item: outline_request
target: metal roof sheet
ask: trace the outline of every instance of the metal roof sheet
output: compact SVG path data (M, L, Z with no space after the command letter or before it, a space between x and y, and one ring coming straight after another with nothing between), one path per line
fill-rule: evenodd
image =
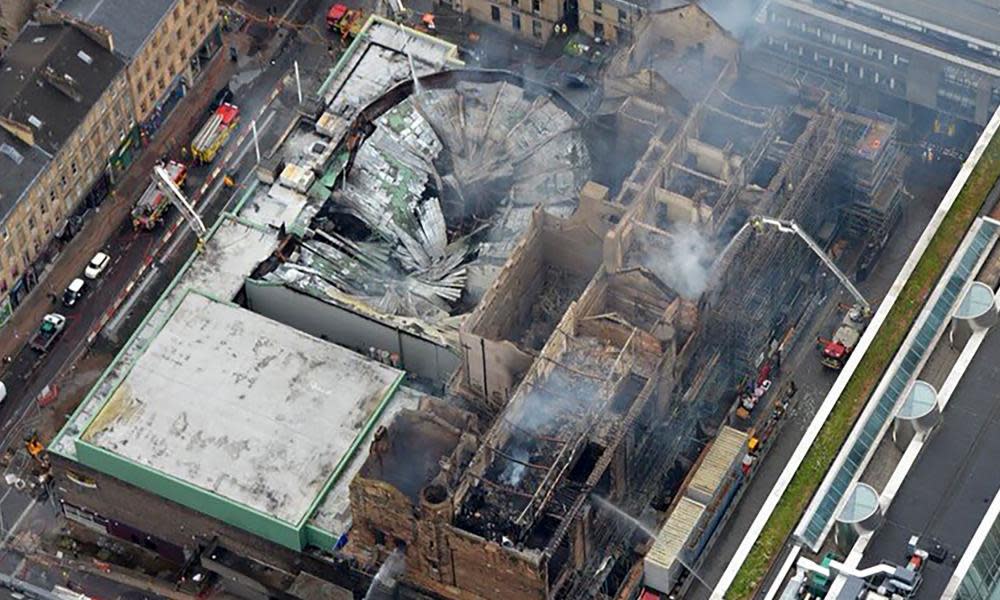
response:
M654 563L664 568L670 568L698 526L701 517L705 510L705 505L685 497L680 499L661 529L652 547L645 557L646 561Z
M713 497L736 460L740 458L745 451L747 434L727 426L724 426L705 455L699 467L689 483L688 490L705 496L704 500Z

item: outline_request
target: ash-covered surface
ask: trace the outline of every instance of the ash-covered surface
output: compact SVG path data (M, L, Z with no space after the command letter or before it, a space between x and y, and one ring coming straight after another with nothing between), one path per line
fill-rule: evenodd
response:
M301 521L371 415L391 390L401 372L251 312L192 293L188 294L81 438L91 444L153 471L158 476L184 482L290 524Z
M555 463L556 459L591 423L607 399L604 390L608 373L622 349L597 338L581 337L568 340L569 346L549 372L521 389L502 419L506 434L497 448L486 450L492 458L464 499L456 517L456 524L463 529L504 544L522 543L524 530L517 520ZM576 481L566 480L560 486L549 509L566 512L581 491ZM537 547L544 547L548 539L536 539Z

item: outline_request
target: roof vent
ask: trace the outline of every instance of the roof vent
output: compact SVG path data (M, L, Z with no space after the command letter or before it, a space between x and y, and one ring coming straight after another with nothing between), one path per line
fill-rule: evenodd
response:
M88 65L93 64L93 58L88 54L82 50L77 53L77 57L82 61Z
M23 160L23 156L13 147L5 143L0 145L0 154L6 155L17 164L20 165Z
M29 115L28 120L28 122L36 128L36 129L40 129L42 125L42 121L37 118L37 117L33 115Z

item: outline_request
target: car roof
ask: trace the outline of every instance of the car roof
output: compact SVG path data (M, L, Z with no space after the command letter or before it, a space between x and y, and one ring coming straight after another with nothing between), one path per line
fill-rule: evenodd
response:
M100 262L105 260L110 257L105 253L103 252L99 252L93 256L91 263L92 262Z

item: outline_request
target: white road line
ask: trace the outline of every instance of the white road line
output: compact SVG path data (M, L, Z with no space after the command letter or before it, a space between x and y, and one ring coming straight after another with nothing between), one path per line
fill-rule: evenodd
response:
M258 128L258 136L259 138L272 121L277 111L272 110L267 116L262 124ZM249 150L253 145L253 140L251 139L241 150L237 156L234 164L239 165Z
M31 510L32 510L38 501L33 497L27 506L15 521L10 530L8 531L0 545L0 550L6 548L21 523Z
M132 306L145 289L153 280L153 275L157 272L157 267L154 262L147 272L143 276L143 280L138 287L136 287L123 304L118 308L114 317L105 325L104 330L113 332L120 324L120 322L128 312Z
M1000 110L993 116L932 216L902 267L851 356L846 367L841 371L786 464L758 511L716 586L712 598L723 598L747 559L789 484L802 463L838 400L853 372L875 337L933 237L984 153L987 146L1000 129ZM805 513L796 516L796 526ZM823 492L822 483L816 492Z
M289 7L282 16L281 20L286 21L289 15L296 7L299 4L300 0L295 0Z

